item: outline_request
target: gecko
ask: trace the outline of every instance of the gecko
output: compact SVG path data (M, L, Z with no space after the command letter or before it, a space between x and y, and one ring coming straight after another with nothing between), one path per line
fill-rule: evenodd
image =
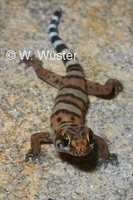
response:
M56 73L44 68L41 60L34 56L34 55L28 58L24 57L18 64L25 63L26 67L27 68L31 66L34 68L35 72L39 78L58 89L57 95L55 98L54 105L52 110L51 119L51 132L39 132L31 135L30 142L31 140L31 148L25 157L25 162L29 161L30 156L34 163L42 163L42 158L43 154L41 151L41 143L53 143L57 151L63 153L69 154L73 156L84 156L90 153L94 149L96 148L98 152L98 158L101 163L106 163L110 162L111 164L116 165L119 163L116 154L109 152L108 146L106 141L102 138L94 134L92 130L85 125L85 113L88 107L88 95L101 96L107 96L113 93L116 96L122 91L123 87L120 81L116 79L108 79L104 85L99 83L90 81L85 79L84 71L79 62L72 51L67 47L59 36L58 31L58 25L62 14L62 10L60 8L55 11L49 26L49 37L54 48L55 48L56 52L62 55L62 60L66 68L66 75L62 76Z

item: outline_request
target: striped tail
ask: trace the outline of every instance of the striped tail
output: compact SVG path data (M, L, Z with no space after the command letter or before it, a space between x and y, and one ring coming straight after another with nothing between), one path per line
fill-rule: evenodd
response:
M82 67L79 65L78 61L75 57L75 56L71 51L63 42L59 36L58 33L58 26L62 11L60 10L62 9L58 9L54 14L50 24L49 27L49 37L54 47L58 54L59 53L61 55L63 63L65 64L67 68L66 69L67 72L75 70L80 71L82 71Z

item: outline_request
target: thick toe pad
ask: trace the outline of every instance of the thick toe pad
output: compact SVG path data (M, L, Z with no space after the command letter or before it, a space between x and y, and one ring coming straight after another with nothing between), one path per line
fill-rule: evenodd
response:
M44 156L45 156L43 152L41 152L33 154L33 152L31 148L28 153L27 153L25 157L25 161L28 162L30 157L31 157L33 162L35 163L39 162L41 165L42 163L41 157Z

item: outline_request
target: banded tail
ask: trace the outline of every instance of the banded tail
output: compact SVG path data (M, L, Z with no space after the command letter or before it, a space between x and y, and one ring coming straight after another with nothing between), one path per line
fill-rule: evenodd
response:
M66 67L66 71L69 72L71 71L71 75L72 74L74 73L72 72L73 70L78 72L79 72L79 71L83 73L82 68L79 63L77 59L73 53L71 51L64 43L61 39L58 34L58 26L62 12L61 9L58 9L54 14L50 24L49 27L49 37L51 41L52 44L57 52L58 54L59 52L61 56L62 54L62 60ZM74 72L75 75L77 73L75 72ZM81 73L80 74L81 76Z

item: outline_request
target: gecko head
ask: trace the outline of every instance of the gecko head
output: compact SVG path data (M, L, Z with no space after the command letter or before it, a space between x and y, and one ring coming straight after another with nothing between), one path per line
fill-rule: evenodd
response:
M83 125L79 125L72 123L73 124L69 124L65 125L58 129L58 130L55 135L54 140L54 144L56 149L60 152L67 153L76 156L84 156L86 155L93 149L94 145L94 135L91 129Z

